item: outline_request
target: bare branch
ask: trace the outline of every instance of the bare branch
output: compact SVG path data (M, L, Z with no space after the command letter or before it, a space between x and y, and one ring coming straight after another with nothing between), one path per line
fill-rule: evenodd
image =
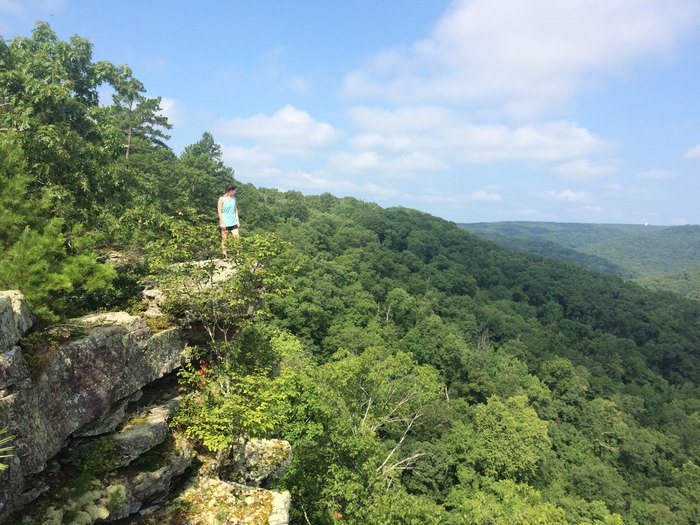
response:
M369 411L372 405L372 399L370 396L367 402L367 406L364 415L360 424L360 428L362 428L365 426L367 418L369 414Z
M601 448L605 449L611 452L618 452L618 448L608 445L599 441L598 444Z
M405 397L400 401L397 404L385 417L372 427L371 431L376 431L380 427L385 424L393 422L402 421L406 419L402 417L395 419L392 416L405 404L412 399L415 393L411 392ZM385 404L382 406L386 406L386 402Z
M409 470L413 468L413 463L419 458L425 455L424 453L417 453L407 458L405 458L392 465L383 472L384 476L395 470Z
M416 413L408 424L401 438L394 447L389 453L383 462L376 470L377 472L382 471L385 476L390 470L384 470L384 468L388 462L397 450L401 447L405 440L415 421L421 417L421 413ZM400 465L403 461L399 462Z

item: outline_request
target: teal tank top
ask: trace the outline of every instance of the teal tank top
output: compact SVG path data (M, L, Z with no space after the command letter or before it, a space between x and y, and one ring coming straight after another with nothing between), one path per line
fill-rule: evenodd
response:
M236 201L235 197L223 197L222 208L222 212L224 223L227 227L233 226L237 225L236 215L235 213Z

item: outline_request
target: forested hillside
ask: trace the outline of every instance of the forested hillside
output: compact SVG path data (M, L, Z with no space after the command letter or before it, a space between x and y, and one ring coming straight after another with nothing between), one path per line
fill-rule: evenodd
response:
M648 291L619 277L590 272L575 265L510 250L474 236L452 223L406 208L383 208L353 199L258 188L245 182L245 174L237 179L242 239L229 243L229 257L241 270L231 307L216 314L215 342L191 350L194 358L181 374L183 403L175 424L207 455L242 436L281 437L293 444L293 461L280 483L291 492L294 524L526 524L691 524L700 522L700 303ZM78 37L62 43L44 23L31 36L0 44L0 289L20 288L48 323L93 310L131 308L143 281L156 279L176 263L221 257L214 204L234 174L222 161L220 150L210 133L177 155L167 146L167 122L127 67L92 61L90 43ZM169 306L173 317L204 303L185 295ZM116 91L111 105L99 106L96 89L106 82Z
M501 245L576 263L587 268L628 277L644 277L693 268L700 264L700 226L676 226L672 227L610 224L580 224L525 222L468 223L459 225L475 234L494 241Z
M697 267L659 275L642 277L635 279L636 282L648 289L659 291L669 291L680 296L700 301L700 266Z

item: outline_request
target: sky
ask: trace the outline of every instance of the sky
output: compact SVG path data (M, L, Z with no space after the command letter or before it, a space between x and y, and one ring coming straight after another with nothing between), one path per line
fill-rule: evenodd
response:
M700 224L700 0L359 0L349 2L313 0L119 0L0 0L0 34L5 40L29 35L37 19L47 21L63 41L76 34L93 42L93 59L129 65L152 97L162 97L161 108L172 124L170 144L177 154L208 130L221 146L225 162L235 170L236 180L310 195L328 192L389 206L406 206L460 223L512 220L673 225Z

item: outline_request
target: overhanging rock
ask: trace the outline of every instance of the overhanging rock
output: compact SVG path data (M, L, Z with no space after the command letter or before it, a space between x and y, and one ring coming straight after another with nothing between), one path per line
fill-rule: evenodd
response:
M84 316L70 322L84 327L83 334L47 353L42 369L29 376L19 347L14 346L16 353L7 361L13 363L12 386L0 391L0 425L9 424L9 433L15 437L13 455L9 470L0 473L0 517L36 496L32 493L22 496L27 489L27 478L43 470L47 460L56 454L71 435L86 424L104 417L115 403L133 394L141 388L175 369L181 364L184 344L177 329L173 328L153 335L142 319L122 312ZM15 300L13 311L25 312L18 319L6 321L10 316L3 312L3 330L8 330L0 339L5 344L13 340L23 329L28 308ZM3 301L4 294L0 294L0 308L14 299ZM21 369L23 377L16 377Z

